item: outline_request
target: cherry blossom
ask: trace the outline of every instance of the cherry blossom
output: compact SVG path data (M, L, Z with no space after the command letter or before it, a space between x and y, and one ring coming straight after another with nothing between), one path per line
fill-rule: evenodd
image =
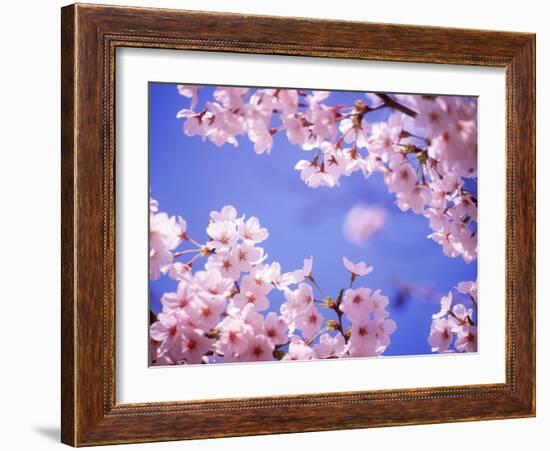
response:
M463 326L457 329L457 337L455 342L455 346L458 352L477 352L477 326Z
M263 241L268 238L268 233L267 229L261 227L258 219L254 217L250 217L247 221L243 221L239 223L238 229L239 237L247 244L255 244L259 243Z
M239 292L233 297L233 301L236 306L242 309L245 305L250 304L254 306L254 308L260 311L269 307L269 301L266 295L267 294L266 285L259 285L253 277L249 275L243 277Z
M477 300L477 281L463 281L465 282L460 282L457 286L457 290L461 293L467 294L470 296L475 300Z
M371 357L376 355L379 347L377 336L378 326L378 321L371 319L361 319L360 321L352 322L351 331L349 342L349 354L354 357Z
M191 110L194 109L198 101L198 86L194 85L178 85L177 88L179 93L183 96L189 98L191 98L191 102L190 106Z
M452 338L452 325L447 319L443 318L438 318L433 321L431 327L430 334L428 338L428 342L432 348L432 352L437 352L441 353L446 352L449 348Z
M242 361L264 361L273 360L273 346L268 338L264 335L253 335L249 341L248 346L246 353L243 357Z
M354 290L350 289L346 290L340 310L346 313L349 318L353 322L367 316L373 312L373 302L371 296L372 291L368 288L362 287Z
M312 302L309 307L299 315L297 317L295 321L296 328L300 329L304 338L310 338L321 329L323 319L320 313L316 307Z
M385 209L377 206L369 207L359 205L350 209L347 214L344 221L343 229L345 237L352 243L361 247L365 246L370 240L385 224L387 215Z
M292 273L292 279L294 283L298 283L303 281L306 279L311 279L311 276L313 264L313 256L308 258L304 259L302 269L296 270Z
M367 266L365 262L362 261L355 264L345 257L343 257L343 263L345 267L352 275L356 276L363 276L368 274L372 272L374 268L371 266Z
M249 272L253 270L253 268L264 260L264 250L261 248L246 244L239 244L233 248L232 252L236 265L241 272Z
M451 292L441 298L440 305L441 303L440 311L432 316L432 322L429 335L428 340L433 352L447 352L453 348L458 352L477 352L477 325L476 321L478 305L477 298L477 281L464 281L457 284L457 292L469 296L466 300L470 306L467 306L457 298L461 295L455 295Z
M325 333L320 336L319 343L313 347L317 357L322 359L327 358L338 358L343 356L346 351L346 345L344 337L340 333L333 336L327 333Z
M217 329L219 332L219 337L215 344L216 351L223 355L226 362L234 361L244 354L248 348L249 339L254 333L253 329L250 325L246 324L244 320L236 316L227 316L218 324Z
M211 238L208 245L218 251L227 251L235 244L238 238L236 224L231 221L220 221L210 223L207 228L207 233Z
M341 185L341 179L360 171L366 178L375 173L381 173L390 193L394 193L397 206L402 210L427 217L433 230L428 237L441 245L444 254L452 258L461 257L469 263L477 257L477 200L465 188L465 180L477 178L477 105L475 99L465 97L385 94L365 93L365 100L358 98L353 105L327 105L330 92L322 91L305 92L293 89L259 89L218 87L214 90L213 99L205 103L204 108L196 111L199 86L178 85L179 94L192 99L188 108L178 111L177 117L184 120L183 132L190 136L198 135L222 147L226 143L238 146L237 136L246 136L253 143L256 154L269 154L273 146L273 135L284 131L289 142L311 154L297 161L294 168L300 172L300 178L311 188L335 188ZM356 228L346 227L349 240L363 246L368 239L384 222L381 215L370 220L353 221ZM371 111L386 109L392 111L386 121L373 122L369 119ZM165 256L160 252L157 259L164 263Z
M265 318L264 327L265 333L266 335L273 345L281 345L285 344L288 340L288 334L287 336L288 327L286 322L274 312L269 312Z
M151 360L154 365L167 365L280 360L300 360L340 358L354 356L380 356L390 344L390 335L396 330L396 324L388 318L389 299L378 289L363 287L342 289L332 297L325 295L313 273L313 255L304 259L302 267L285 271L278 261L267 262L264 249L258 246L270 235L256 217L239 216L235 208L229 204L211 213L205 229L203 244L188 236L186 222L158 211L158 203L151 202L153 233L150 249L167 249L170 254L169 269L158 272L177 281L175 290L163 293L160 300L162 309L150 326ZM344 265L353 277L369 274L373 269L362 262L355 264L343 257ZM271 309L272 299L278 295L283 298L279 314ZM225 102L236 103L239 97L229 98L233 93L220 93ZM471 346L464 337L464 348ZM322 295L323 300L316 299L316 292ZM457 327L466 325L457 321ZM457 309L457 317L463 314ZM365 326L369 331L365 337Z
M315 351L311 347L304 342L301 338L294 337L290 343L288 352L283 358L283 360L310 360L316 358Z
M149 232L150 254L150 279L155 280L168 271L173 260L173 256L172 252L182 241L187 239L186 232L186 222L181 218L176 219L175 216L169 217L165 212L156 213L159 204L151 198L150 203L151 213L149 217Z

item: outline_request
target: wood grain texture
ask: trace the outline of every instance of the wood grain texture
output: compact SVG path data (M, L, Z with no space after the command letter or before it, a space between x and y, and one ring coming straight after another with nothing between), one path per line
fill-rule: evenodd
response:
M534 416L535 412L535 38L532 34L257 16L74 4L62 9L62 426L62 442L75 446L292 432ZM117 47L140 47L384 60L394 61L506 67L507 124L506 229L506 380L505 384L342 393L205 401L117 405L115 397L115 162L115 67Z

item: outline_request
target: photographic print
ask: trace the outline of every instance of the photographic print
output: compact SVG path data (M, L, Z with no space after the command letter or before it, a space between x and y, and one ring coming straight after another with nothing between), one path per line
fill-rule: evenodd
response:
M430 94L314 90L306 88L215 86L149 82L149 199L147 204L149 219L149 364L153 366L400 356L477 352L478 309L477 284L477 97Z

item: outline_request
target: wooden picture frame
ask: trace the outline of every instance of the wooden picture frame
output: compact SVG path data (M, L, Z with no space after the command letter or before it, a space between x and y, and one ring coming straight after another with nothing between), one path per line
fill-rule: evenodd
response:
M62 352L62 442L75 446L126 443L447 422L526 417L535 416L535 34L320 20L75 4L62 8ZM506 194L506 285L506 382L502 384L390 390L275 397L164 402L141 404L118 404L115 398L115 238L115 50L119 47L135 47L304 56L502 67L506 69Z

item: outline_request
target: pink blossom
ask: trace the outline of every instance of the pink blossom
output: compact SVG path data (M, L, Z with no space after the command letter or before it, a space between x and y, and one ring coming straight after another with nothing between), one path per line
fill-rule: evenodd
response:
M150 213L157 213L158 211L158 201L150 197L149 203L149 207Z
M163 307L163 312L167 313L174 311L186 310L190 304L193 300L194 296L194 290L191 283L188 281L181 281L178 285L176 292L172 292L164 293L161 299L161 303Z
M345 237L352 243L358 246L364 246L368 243L372 236L382 228L385 223L387 214L384 208L375 206L371 207L355 206L346 215L343 228Z
M186 276L184 275L188 274L191 269L191 267L187 264L180 262L174 262L169 268L168 273L169 277L175 280L181 280Z
M181 349L177 350L181 353L181 357L189 364L193 364L202 363L202 357L211 347L211 340L206 337L202 331L198 329L186 328L181 336Z
M179 93L183 96L191 99L190 109L194 109L198 101L198 92L199 86L193 85L178 85L177 88Z
M352 323L368 318L369 314L373 312L373 301L371 297L372 289L362 287L357 289L349 289L345 292L342 303L340 306L340 310L346 314Z
M293 89L277 89L275 95L278 102L277 105L278 108L285 112L292 112L296 111L297 106L298 102L298 92Z
M385 175L385 180L390 192L397 193L408 193L414 189L417 185L417 177L411 165L407 163L404 163Z
M459 217L464 218L469 218L477 222L477 207L474 203L469 196L457 196L453 201L455 206L455 210Z
M234 296L233 301L236 306L243 309L248 304L253 305L256 310L261 311L267 309L269 306L269 301L266 295L266 290L263 285L259 285L253 277L249 275L242 277L239 293Z
M473 309L468 309L462 304L455 304L452 309L452 317L449 318L450 321L453 320L457 323L458 326L462 326L470 324L470 321L473 315Z
M209 294L219 296L225 299L230 293L234 282L231 279L223 277L220 272L214 269L211 269L207 271L199 271L194 274L194 282L198 288Z
M396 322L390 319L386 319L384 320L379 320L377 324L377 338L380 346L385 348L391 344L390 336L397 328ZM382 352L384 350L378 347L378 352Z
M282 290L291 285L295 283L295 278L292 272L283 273L279 262L272 262L271 264L267 264L259 265L255 268L255 274L260 275L264 281L276 287L277 289Z
M457 337L455 342L455 346L458 352L477 352L477 326L463 326L457 329Z
M273 347L267 337L263 335L257 335L249 339L248 348L245 355L242 360L245 361L266 361L273 360Z
M440 301L441 306L440 310L437 314L433 314L432 317L433 319L437 319L441 318L445 316L451 311L452 298L452 294L450 291L447 296L443 296Z
M388 122L380 122L372 124L371 134L367 141L369 152L374 154L380 157L383 162L388 162L392 154L400 150L397 146L401 139L402 127L401 120L403 115L399 114L393 114L388 120Z
M446 319L442 318L438 318L433 321L431 327L430 334L428 338L428 342L432 348L432 352L437 352L441 353L446 352L449 348L452 338L452 324Z
M424 215L429 219L429 225L432 230L446 234L450 233L451 220L450 216L444 209L442 210L435 208L429 208L424 211Z
M456 249L454 242L450 240L450 235L451 234L447 233L436 232L428 235L428 237L442 246L443 253L449 257L456 257L461 255L460 251Z
M248 136L250 140L254 143L254 148L255 152L259 155L265 153L269 154L273 145L273 139L272 135L270 131L264 123L260 121L256 121L248 130Z
M251 326L245 323L242 319L231 316L228 316L221 321L217 327L220 333L220 337L216 342L216 349L223 354L226 362L230 362L236 359L245 353L249 345L249 340L253 335L253 330Z
M307 183L311 176L316 173L319 169L316 158L311 161L305 160L301 160L296 164L294 169L300 171L300 176L303 181Z
M185 229L181 227L186 227L184 221L178 222L174 216L170 217L165 213L158 213L150 215L149 226L149 240L150 248L156 250L172 250L179 245L185 233Z
M251 245L241 244L234 247L232 252L237 266L241 272L250 272L255 266L263 261L264 257L264 250L259 247L255 247Z
M439 96L428 98L418 96L414 96L416 103L415 108L419 113L415 120L417 127L426 128L427 136L431 138L436 136L446 130L448 122L449 106L443 97Z
M477 300L477 280L475 281L467 281L461 282L457 285L457 289L460 293L467 294L473 298L475 300Z
M242 108L244 101L245 97L249 90L249 88L231 87L219 87L214 90L213 96L215 100L222 104L224 108L228 108L233 109Z
M297 270L292 273L292 282L297 283L301 282L311 277L312 268L313 262L313 257L311 257L304 259L302 269Z
M265 318L264 325L265 334L270 341L274 345L281 345L285 344L288 340L287 333L288 329L287 325L284 320L280 317L274 312L269 312Z
M323 157L323 161L320 165L318 162L318 157L316 157L311 161L301 160L295 165L295 169L301 171L301 178L310 188L317 188L321 186L333 187L338 184L338 179L340 175L341 167L344 163L343 160L338 161L334 155L326 154Z
M339 333L333 336L327 333L325 333L320 336L319 343L313 346L313 348L316 354L317 358L323 359L328 358L338 358L343 356L346 351L346 344L343 336Z
M209 127L204 136L214 143L215 145L219 147L226 143L238 146L238 142L234 136L242 131L242 125L237 117L233 116L229 111L225 110L222 106L215 102L208 102L207 107L208 111L210 114L208 118Z
M250 245L258 243L263 241L268 238L269 234L267 229L260 227L259 220L255 217L250 217L247 221L243 221L239 223L238 230L239 236L245 243Z
M188 109L183 109L177 112L176 117L179 119L184 118L185 120L183 127L184 133L188 136L193 136L198 135L204 137L208 131L207 126L207 121L205 120L203 115L199 114L192 110Z
M233 206L227 205L222 208L220 212L214 211L210 212L210 217L216 222L235 221L237 217L237 211Z
M283 358L283 360L310 360L315 358L315 351L300 338L293 335L288 351Z
M348 347L349 354L353 357L366 357L378 355L378 344L377 340L378 328L378 322L375 320L364 319L360 321L352 322L350 340L349 338Z
M402 211L406 211L410 209L416 214L422 214L425 206L431 198L431 192L425 185L418 184L412 188L412 190L404 192L399 192L397 195L397 205Z
M305 144L307 137L308 131L306 127L304 127L303 121L300 116L294 114L289 114L282 117L283 123L286 129L286 134L289 142L295 145L301 146Z
M312 303L309 308L302 312L296 317L295 322L296 327L302 332L303 337L307 339L311 337L315 334L321 329L323 318L314 304Z
M256 336L257 335L264 334L264 316L258 312L254 305L248 303L240 312L240 317L244 320L245 324L249 325Z
M158 249L150 249L150 263L149 274L150 280L155 280L159 278L161 274L165 273L170 267L172 263L173 259L173 254L168 250L164 248Z
M172 347L181 339L181 328L179 325L178 313L172 310L171 312L161 313L157 316L157 320L150 327L150 337L154 340L159 343L156 357L161 357L171 351Z
M326 173L333 177L337 182L341 176L348 170L348 162L344 154L340 149L336 148L330 144L325 146L326 142L320 145L323 152L323 162Z
M264 294L268 294L271 290L273 286L274 271L280 271L280 266L277 262L277 265L268 265L263 263L255 266L250 275L253 279L257 286L261 288Z
M207 261L205 265L205 269L209 270L214 269L218 270L223 277L228 278L232 280L237 280L239 277L241 272L240 267L240 263L237 257L233 252L224 251L210 256Z
M307 99L310 106L318 106L320 102L327 99L330 95L330 91L313 90L311 95L307 95Z
M297 327L296 322L298 317L305 314L313 304L314 300L313 290L312 290L311 286L305 283L300 283L297 290L292 291L288 289L283 290L286 302L282 304L280 309L283 319L286 321L291 332Z
M365 262L361 261L355 264L345 257L343 257L343 263L345 267L352 275L359 276L363 276L369 274L374 270L373 266L367 266Z
M228 251L236 242L238 238L237 230L235 222L231 221L221 221L219 222L213 222L208 225L207 230L207 234L212 239L208 242L208 246L218 251Z
M371 294L372 304L372 313L375 319L382 320L389 316L389 312L385 309L389 305L389 301L388 297L381 294L381 290L377 289Z
M187 310L189 318L189 322L199 329L206 331L211 330L219 321L222 314L226 308L226 301L223 297L199 291L193 301L189 306Z
M371 166L369 160L364 157L359 151L356 147L349 149L343 149L342 152L344 156L344 169L342 172L343 175L349 176L357 171L361 171L365 177L370 176Z
M368 147L368 134L370 130L370 126L364 118L359 124L355 119L346 118L340 121L339 129L342 134L344 142L351 144L358 148L364 148Z

